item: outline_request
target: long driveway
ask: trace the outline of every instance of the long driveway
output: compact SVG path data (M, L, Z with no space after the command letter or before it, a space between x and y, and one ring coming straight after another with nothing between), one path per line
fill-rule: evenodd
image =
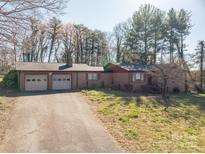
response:
M0 147L0 152L122 152L112 137L108 133L99 121L93 114L89 106L84 98L80 93L72 92L70 93L44 94L35 95L31 95L21 96L17 98L17 102L15 108L12 112L11 118L9 124L4 140Z

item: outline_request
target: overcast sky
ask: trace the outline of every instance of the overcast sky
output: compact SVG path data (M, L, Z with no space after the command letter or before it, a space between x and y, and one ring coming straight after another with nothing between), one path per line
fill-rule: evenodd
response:
M162 10L168 10L171 8L179 9L183 8L192 12L192 22L193 26L191 34L187 39L187 43L189 44L188 50L192 52L195 48L198 40L202 40L205 39L205 0L70 0L63 16L62 15L62 20L64 23L68 23L83 24L88 27L92 29L98 29L107 32L111 32L114 26L118 23L125 21L132 16L134 12L138 9L141 4L145 4L149 3L154 5L154 6L158 7Z

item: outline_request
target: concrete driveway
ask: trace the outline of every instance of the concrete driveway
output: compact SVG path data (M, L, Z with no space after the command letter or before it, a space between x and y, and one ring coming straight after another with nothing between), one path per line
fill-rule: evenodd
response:
M69 152L121 152L120 148L98 120L93 114L85 100L83 96L79 93L72 92L70 93L44 94L34 95L21 96L17 98L16 106L12 113L10 122L2 145L1 144L0 152Z

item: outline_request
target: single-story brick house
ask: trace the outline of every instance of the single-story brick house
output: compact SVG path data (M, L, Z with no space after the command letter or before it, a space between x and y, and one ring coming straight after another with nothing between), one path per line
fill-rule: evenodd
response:
M154 80L151 75L147 73L150 69L152 65L145 65L133 64L127 65L119 64L108 64L104 67L97 67L89 66L85 64L74 64L70 65L59 63L44 63L22 62L16 62L16 68L18 76L18 82L20 91L36 91L59 90L71 90L89 88L111 88L125 90L131 85L133 91L139 92L144 90L142 89L147 86L152 85ZM185 89L183 83L177 83L179 82L174 83L170 83L170 91L174 87L178 87L182 91ZM182 74L174 78L179 78L182 82Z

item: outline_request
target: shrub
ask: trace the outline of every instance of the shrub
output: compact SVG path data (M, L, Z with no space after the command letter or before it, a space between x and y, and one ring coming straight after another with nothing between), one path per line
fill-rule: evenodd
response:
M179 94L180 93L180 89L178 87L174 87L173 90L174 95L175 94Z
M4 84L2 85L8 88L17 88L18 86L17 76L17 72L14 70L10 71L7 75L4 76L3 81L2 83Z

